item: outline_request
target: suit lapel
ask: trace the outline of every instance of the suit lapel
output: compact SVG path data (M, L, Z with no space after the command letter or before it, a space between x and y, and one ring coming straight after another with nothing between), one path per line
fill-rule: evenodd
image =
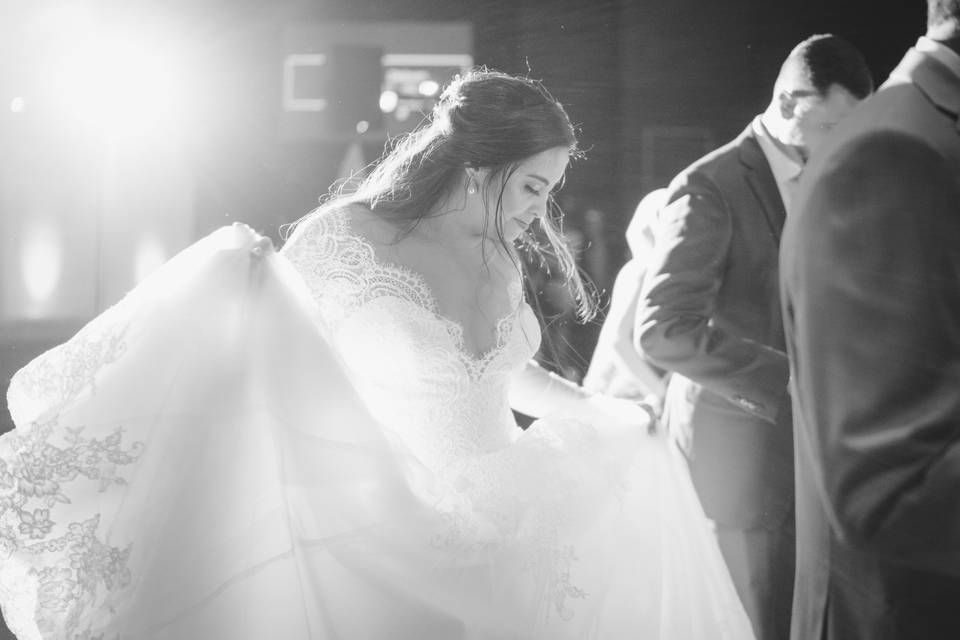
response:
M779 246L780 239L785 222L786 214L784 205L768 162L762 150L753 133L752 125L741 135L740 158L746 168L746 179L760 204L774 238Z

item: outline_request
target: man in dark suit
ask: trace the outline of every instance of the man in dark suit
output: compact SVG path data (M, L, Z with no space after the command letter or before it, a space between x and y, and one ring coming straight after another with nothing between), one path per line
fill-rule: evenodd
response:
M655 364L672 372L663 413L667 428L688 454L692 478L707 516L715 522L719 543L740 596L754 626L758 640L783 640L788 637L794 573L793 445L788 390L788 366L780 308L778 269L779 240L797 177L835 123L852 110L874 88L863 56L849 43L833 35L814 36L797 45L780 68L770 105L733 141L694 163L670 183L667 206L660 213L652 263L648 266L635 333L640 350Z
M807 168L784 236L781 269L784 317L791 359L796 431L798 563L793 626L793 640L955 640L960 637L960 54L960 0L929 0L929 30L907 54L880 90L857 110Z

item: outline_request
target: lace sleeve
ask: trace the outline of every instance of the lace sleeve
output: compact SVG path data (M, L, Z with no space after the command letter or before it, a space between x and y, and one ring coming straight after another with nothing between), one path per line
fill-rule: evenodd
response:
M404 267L379 260L372 243L352 231L348 209L333 209L314 214L299 224L281 252L293 266L305 282L319 309L321 322L328 328L333 328L367 302L379 297L391 297L403 299L434 315L438 313L435 301L422 276Z
M335 325L356 305L364 280L365 256L361 255L360 248L351 239L344 213L338 210L320 212L313 214L297 225L294 232L287 241L280 252L292 265L304 281L311 295L318 304L321 322L329 327Z

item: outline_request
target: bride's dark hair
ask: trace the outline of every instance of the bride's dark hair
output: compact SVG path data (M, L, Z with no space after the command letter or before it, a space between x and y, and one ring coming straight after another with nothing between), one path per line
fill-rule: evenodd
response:
M480 68L456 77L444 90L431 115L412 132L394 140L366 178L357 185L345 183L327 199L321 209L357 203L396 222L409 233L423 217L433 212L436 204L463 184L466 168L490 168L484 187L499 184L499 192L495 210L486 212L484 227L492 223L501 242L509 252L512 248L503 235L502 197L505 183L522 161L540 152L559 147L566 148L572 157L579 157L575 129L563 107L538 81ZM573 254L562 237L560 212L552 196L548 200L548 214L541 219L542 240L528 230L517 243L536 255L553 257L560 267L577 304L580 317L585 320L594 317L596 306L595 298L580 275Z

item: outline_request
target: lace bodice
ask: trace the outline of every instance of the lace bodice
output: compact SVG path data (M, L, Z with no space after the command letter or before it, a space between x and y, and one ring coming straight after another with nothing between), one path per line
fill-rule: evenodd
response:
M459 468L477 454L497 450L513 442L520 433L508 404L509 375L534 355L541 339L537 319L523 299L519 278L512 292L515 311L496 322L496 344L479 357L465 349L462 326L439 313L438 303L423 277L410 269L378 259L372 244L352 231L348 210L329 210L302 223L281 252L302 275L319 307L320 321L347 365L357 387L377 419L401 438L405 446L430 469L442 475Z

